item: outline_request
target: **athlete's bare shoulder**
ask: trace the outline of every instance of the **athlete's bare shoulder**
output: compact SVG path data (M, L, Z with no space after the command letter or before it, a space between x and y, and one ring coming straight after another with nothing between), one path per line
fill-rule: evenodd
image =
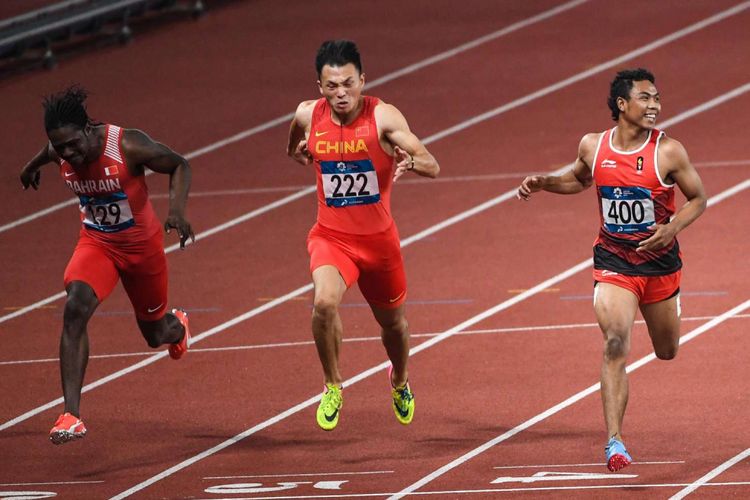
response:
M595 153L602 133L587 133L582 138L579 144L578 153L578 158L586 164L590 169L595 161Z
M381 100L380 99L374 109L374 116L379 129L385 132L391 132L395 130L409 130L409 127L403 114L400 112L396 106L387 103Z
M659 166L662 175L666 176L678 169L682 168L690 164L688 154L684 146L678 140L664 135L659 142L658 156Z
M312 120L312 116L317 100L307 100L301 102L298 106L296 110L294 119L296 123L305 128L309 127Z

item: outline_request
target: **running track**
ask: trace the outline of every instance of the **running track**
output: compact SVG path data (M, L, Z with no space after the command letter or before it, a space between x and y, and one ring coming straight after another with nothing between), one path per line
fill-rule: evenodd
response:
M575 2L541 1L506 7L478 1L459 11L452 2L384 2L385 21L375 19L362 2L343 12L295 1L282 13L269 1L235 3L210 13L198 23L184 22L138 38L129 48L112 48L64 62L58 70L0 82L4 150L0 250L7 263L0 298L3 317L61 292L61 274L76 238L75 206L67 206L25 223L18 220L70 199L51 169L43 176L41 192L23 193L16 172L42 144L39 96L77 80L93 91L88 107L96 118L142 129L192 158L194 180L188 215L199 234L246 214L259 214L200 240L186 251L169 253L172 302L188 308L197 342L187 359L177 363L146 351L119 287L90 324L91 355L86 383L124 371L83 395L82 411L90 432L84 441L52 448L45 436L61 405L42 409L60 395L56 358L62 305L61 299L0 322L0 460L0 499L15 491L50 492L66 498L305 498L371 495L377 499L408 492L436 497L669 497L678 493L717 498L750 494L750 436L744 424L748 309L731 309L747 303L746 237L750 157L743 146L749 124L750 2L699 0L680 10L677 2L634 2L626 11L601 0ZM411 178L395 187L393 208L405 246L413 340L412 380L418 402L417 420L409 427L398 426L391 414L377 329L356 289L347 294L344 310L346 401L339 427L331 434L318 431L313 416L321 372L309 332L310 297L304 237L315 216L313 196L304 192L313 175L284 157L286 125L272 125L235 142L217 143L244 130L283 119L299 100L316 96L311 58L321 39L350 36L359 42L372 93L397 105L442 164L442 179L435 183ZM617 475L605 474L602 452L605 437L598 393L580 394L597 381L602 346L591 308L590 249L597 221L592 193L572 197L538 196L526 204L507 196L527 172L557 170L572 160L581 134L610 127L604 96L614 70L636 64L653 69L664 101L661 123L687 147L714 201L702 218L680 236L686 265L683 289L683 332L697 332L673 362L649 361L634 370L624 436L637 463ZM635 327L632 363L651 353L644 326ZM149 178L157 212L166 213L165 178ZM459 54L429 58L461 46ZM565 408L547 411L579 393Z

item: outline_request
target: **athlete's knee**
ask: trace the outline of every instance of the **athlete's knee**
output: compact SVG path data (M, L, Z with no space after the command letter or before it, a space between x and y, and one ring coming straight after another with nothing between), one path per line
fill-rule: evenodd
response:
M604 355L607 360L615 360L624 358L627 354L627 349L625 341L619 336L609 336L605 342Z
M93 305L87 300L78 296L70 295L65 304L63 318L64 330L69 333L75 333L84 330L92 313Z
M382 327L385 333L396 335L406 335L408 332L408 322L404 316L397 316L399 317L392 318L392 320L381 323Z
M328 321L332 321L337 313L339 303L335 298L328 296L316 296L313 303L313 315L316 319L328 322Z

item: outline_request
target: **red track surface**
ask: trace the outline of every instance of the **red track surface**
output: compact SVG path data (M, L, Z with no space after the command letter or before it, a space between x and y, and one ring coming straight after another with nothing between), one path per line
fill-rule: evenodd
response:
M139 38L128 48L113 48L63 63L58 70L0 83L2 106L1 226L70 197L50 167L38 193L21 193L16 173L43 142L39 97L76 80L92 90L89 109L96 118L142 129L185 154L291 111L299 100L316 96L311 57L322 39L347 36L359 41L369 81L561 4L553 1L525 2L512 8L481 1L459 10L451 1L384 2L380 19L362 2L342 10L291 1L282 13L271 0L235 4L210 13L198 23L180 23ZM454 336L412 357L410 372L417 397L417 417L409 428L398 425L390 412L384 371L346 387L341 423L332 434L317 430L312 405L133 494L138 498L243 498L394 493L598 381L601 344L598 328L561 326L593 322L590 271L585 270L469 328L527 330ZM90 433L83 441L54 448L45 438L61 404L0 431L0 491L50 491L66 498L109 498L274 417L317 394L321 372L309 330L310 292L200 341L183 362L162 359L86 393L81 408ZM636 462L680 462L630 466L617 476L491 483L494 479L554 472L605 474L603 463L604 426L597 392L453 469L418 490L433 497L668 497L750 446L745 417L748 408L746 316L725 322L685 345L674 362L653 361L633 373L624 435ZM614 70L639 64L656 72L667 119L747 83L750 65L749 10L428 145L441 164L443 178L496 175L488 179L398 183L392 207L404 239L516 187L526 172L554 170L572 160L581 135L610 126L604 97ZM625 9L610 2L592 1L377 87L371 92L398 106L422 138L596 66L735 5L737 1L706 1L632 2ZM572 197L536 196L530 204L510 200L422 239L404 250L410 287L409 315L414 347L427 340L420 333L443 332L588 258L597 222L593 193ZM309 195L169 255L172 302L190 310L194 336L309 283L304 238L314 218L313 196ZM198 233L263 206L312 183L312 174L284 157L286 126L281 125L194 159L193 193L188 214ZM713 206L680 237L685 260L683 317L716 316L747 300L747 190ZM59 397L58 365L53 360L11 365L7 361L56 359L63 301L0 324L0 425ZM61 276L77 235L75 207L69 207L0 233L0 253L6 262L0 298L3 315L61 291ZM750 92L668 128L688 149L711 196L748 179L750 164L746 146ZM357 290L352 290L343 310L346 340L342 363L349 378L386 360L377 329ZM103 305L89 327L92 355L147 352L120 288ZM750 461L744 460L710 482L746 484L701 487L695 497L750 496ZM147 357L91 358L85 380L88 384ZM276 492L206 489L236 483L298 484ZM632 362L651 352L644 326L635 327ZM207 195L212 191L283 187L289 191ZM150 177L152 194L165 193L165 178ZM707 319L683 322L686 333ZM745 161L712 169L703 163ZM166 213L166 200L156 197L156 210Z

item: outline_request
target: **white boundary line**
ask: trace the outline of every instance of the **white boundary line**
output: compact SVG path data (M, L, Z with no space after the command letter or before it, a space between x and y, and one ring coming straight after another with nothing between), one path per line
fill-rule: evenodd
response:
M566 464L554 464L532 465L495 466L492 468L497 470L512 469L524 469L528 468L535 469L558 468L602 466L606 465L604 461L597 463ZM665 465L684 464L686 461L653 461L639 462L633 461L630 465Z
M540 170L520 172L509 172L489 174L465 175L442 175L436 179L416 178L406 179L402 178L398 181L400 186L414 184L430 186L438 185L442 183L471 182L478 182L492 180L515 180L522 179L527 176L541 174L547 172ZM190 198L229 196L247 195L291 192L303 189L310 185L292 185L290 186L275 186L254 188L201 191L191 191ZM693 162L693 166L698 169L707 168L729 168L743 166L750 166L750 160L735 160L731 161L705 162ZM169 197L168 193L150 194L151 199L165 199Z
M409 494L413 494L418 489L484 452L557 413L600 390L600 383L596 383L583 390L521 424L457 458L449 463L427 475L418 481L403 489L398 493L390 497L390 500L399 499ZM747 300L681 337L679 343L682 345L705 332L722 323L733 316L742 312L750 307L750 300ZM631 373L642 366L656 359L656 355L652 353L627 366L626 372Z
M196 235L196 240L207 237L251 219L259 216L276 208L296 200L315 191L315 186L311 186L255 210L246 213L238 217ZM0 317L0 323L8 321L63 298L66 296L66 292L63 291L51 296L7 314ZM165 248L165 253L168 254L180 248L179 243L177 243Z
M687 35L723 20L750 7L750 0L735 6L627 53L596 66L588 70L486 112L423 139L423 144L427 145L518 107L545 96L588 77L613 67L621 63L672 42ZM65 292L60 292L52 296L18 310L13 313L0 317L0 324L65 296ZM258 212L257 210L204 232L200 236L205 237L252 218L250 214ZM515 196L515 190L476 207L473 212L467 212L469 217ZM672 118L673 123L683 120L686 113L691 116L717 105L710 101L703 104L704 110L699 106ZM737 96L750 89L749 83L717 98L721 102ZM314 191L315 187L311 187L284 198L284 200L297 198ZM453 224L458 221L448 219L445 226L439 227L436 231ZM569 164L551 173L559 173L573 165ZM277 207L284 204L280 200L270 205ZM669 120L661 124L661 128L667 128ZM422 238L421 233L413 237Z
M204 332L192 338L191 345L284 303L313 289L312 283L308 283L259 307L255 308ZM445 228L492 207L515 196L516 190L514 189L450 218L408 238L401 241L401 248L405 247ZM691 117L726 101L750 89L750 82L667 120L662 125L662 129ZM166 351L161 351L133 365L122 369L86 385L82 389L82 394L151 364L168 355ZM31 410L0 425L0 431L7 429L63 402L61 397ZM515 303L525 299L532 290L537 290L537 286L518 295L512 299ZM573 164L571 163L551 173L558 174L563 172ZM442 341L443 337L437 336L425 343ZM289 415L306 407L302 406ZM538 290L543 290L550 285L546 285ZM581 264L588 264L590 259Z
M220 476L204 477L203 480L216 480L233 479L256 478L272 478L295 477L333 476L348 475L367 475L390 474L395 472L391 470L384 471L371 471L349 472L335 472L313 473L298 473L276 474L252 475Z
M576 323L571 324L547 325L485 329L465 330L456 334L458 336L489 335L536 332L550 332L558 335L563 330L567 330L591 328L599 328L598 323ZM314 345L313 339L306 341L295 341L260 344L251 344L204 348L190 348L190 354L250 350L270 349L292 347L304 347ZM89 356L89 360L96 359L105 359L131 357L145 357L153 355L155 351L140 351L95 355ZM59 358L38 358L40 359L0 361L0 366L28 364L59 363ZM342 343L354 343L381 342L381 337L374 336L366 337L350 337L342 339ZM695 317L681 317L681 323L710 320L716 316L697 316ZM439 332L430 332L426 333L410 333L410 338L429 338L439 335ZM735 320L750 318L750 314L739 314L730 319ZM644 320L636 320L635 324L645 324Z
M710 481L739 462L750 456L750 447L714 469L677 493L670 498L670 500L680 500L693 492L702 486L704 486Z
M280 413L213 447L183 461L111 498L111 500L120 500L140 491L157 482L218 452L319 402L320 395L316 394L308 399ZM410 349L410 357L438 343L522 301L543 291L553 285L566 279L591 266L594 260L589 258L519 294L489 309ZM345 381L342 385L351 386L388 367L391 362L385 361L364 371ZM713 319L679 339L681 343L686 342L706 329L706 325L713 325L721 323L729 317L727 312ZM650 360L648 355L628 368L635 369L646 359ZM431 234L428 229L419 234ZM719 194L716 198L721 200L726 199ZM750 307L749 299L744 308ZM707 204L713 205L711 198ZM513 435L510 430L507 438ZM738 310L733 314L738 314L742 310ZM657 358L652 354L653 359ZM592 387L597 388L598 384Z
M579 490L585 491L629 488L671 488L685 486L685 483L659 483L653 484L627 483L623 484L587 485L576 486L501 488L493 488L431 491L427 492L415 492L411 495L431 496L435 495L452 496L461 495L494 494L493 498L501 498L498 494L504 493L566 491L573 492ZM194 500L288 500L311 499L344 498L387 497L393 493L382 492L378 493L365 493L305 495L234 497L227 497L219 499L218 497L195 497ZM705 486L717 487L736 486L750 486L750 481L744 482L709 483Z
M483 36L385 75L368 83L366 88L372 88L415 72L423 68L434 64L531 25L555 16L589 1L590 0L572 0L526 19L522 20ZM238 133L186 154L186 159L191 160L252 136L279 125L289 122L293 117L294 113L289 113ZM0 226L0 233L19 226L65 207L73 205L79 201L75 199L70 199Z

